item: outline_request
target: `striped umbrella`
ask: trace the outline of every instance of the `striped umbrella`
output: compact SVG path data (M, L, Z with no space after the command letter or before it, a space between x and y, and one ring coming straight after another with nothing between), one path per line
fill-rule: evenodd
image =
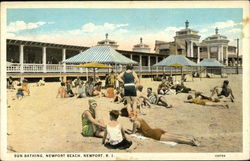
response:
M95 62L107 64L138 64L138 63L124 56L109 46L97 46L90 48L70 58L62 62L67 63L86 63Z

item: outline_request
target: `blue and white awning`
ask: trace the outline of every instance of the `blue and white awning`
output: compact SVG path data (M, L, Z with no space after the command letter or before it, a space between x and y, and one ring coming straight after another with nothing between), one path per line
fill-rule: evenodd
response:
M65 63L87 63L94 62L110 64L138 64L138 63L124 56L109 46L97 46L90 48L79 54L63 61Z
M172 65L176 66L174 65L187 66L196 66L198 65L184 56L178 55L172 55L170 56L169 56L158 63L152 66L174 66Z
M198 65L198 66L211 67L223 67L224 65L217 61L218 60L210 59L203 59Z

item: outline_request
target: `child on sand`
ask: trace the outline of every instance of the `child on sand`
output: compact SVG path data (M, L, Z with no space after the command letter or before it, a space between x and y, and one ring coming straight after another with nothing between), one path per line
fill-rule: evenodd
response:
M18 88L16 95L17 99L21 100L22 99L24 95L23 90L22 88Z
M129 148L132 144L132 142L128 140L122 126L121 125L117 120L119 116L119 111L115 110L113 110L109 112L110 117L110 121L112 121L108 123L106 129L104 133L104 135L102 143L103 144L108 148L115 149L125 149Z

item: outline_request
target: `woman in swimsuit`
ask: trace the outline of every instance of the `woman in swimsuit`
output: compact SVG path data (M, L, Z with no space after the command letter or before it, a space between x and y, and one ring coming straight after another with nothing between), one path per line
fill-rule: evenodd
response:
M170 141L175 142L181 144L186 144L194 146L199 146L199 142L194 138L191 139L186 137L172 134L167 133L166 131L159 128L152 128L148 125L144 119L141 119L135 117L130 119L130 120L133 124L133 128L131 134L133 134L137 132L143 135L143 136L151 138L156 140L163 141Z
M104 135L104 130L105 126L103 121L101 120L96 120L96 111L97 103L94 99L90 99L89 102L89 110L84 111L82 115L82 135L85 136L90 136L103 137Z

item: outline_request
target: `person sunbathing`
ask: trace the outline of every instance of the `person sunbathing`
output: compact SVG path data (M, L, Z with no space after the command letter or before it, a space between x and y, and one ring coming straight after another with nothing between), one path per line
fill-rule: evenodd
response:
M82 135L88 137L96 136L97 137L103 137L104 135L104 128L106 127L103 121L104 120L97 120L96 118L97 108L97 104L96 100L92 99L89 99L89 110L84 111L82 115Z
M230 102L234 102L234 98L236 97L234 97L232 89L229 87L229 81L227 80L226 79L223 83L222 87L217 86L212 89L211 91L212 93L211 92L211 97L215 94L217 94L218 98L222 99L224 98L228 98L232 101ZM219 93L220 88L221 90Z
M128 139L124 131L122 126L117 120L119 116L119 111L115 110L113 110L109 112L110 117L110 121L107 125L105 130L104 135L102 142L102 145L103 143L105 147L113 149L125 149L129 148L132 144L132 142L130 141L128 141Z
M156 93L152 92L152 88L147 88L147 97L143 96L142 96L144 99L145 103L151 107L151 103L152 104L163 106L167 108L172 108L173 106L168 104L166 98L163 96L158 96Z
M224 102L219 102L219 100L217 99L210 98L212 99L208 100L210 99L205 99L197 98L199 97L192 99L194 98L190 95L188 95L187 99L188 100L183 102L187 103L191 103L207 106L213 106L218 107L229 108L229 105Z
M162 141L166 141L175 142L181 144L186 144L194 146L199 146L200 143L194 138L188 138L183 136L171 134L162 129L158 128L151 128L144 119L136 118L138 117L134 117L129 120L133 123L133 128L134 129L125 131L130 134L135 134L136 132L146 137L151 138L155 140Z
M58 88L58 92L56 96L57 99L59 95L61 98L67 98L68 96L67 91L66 93L65 83L63 82L61 82L61 86Z

